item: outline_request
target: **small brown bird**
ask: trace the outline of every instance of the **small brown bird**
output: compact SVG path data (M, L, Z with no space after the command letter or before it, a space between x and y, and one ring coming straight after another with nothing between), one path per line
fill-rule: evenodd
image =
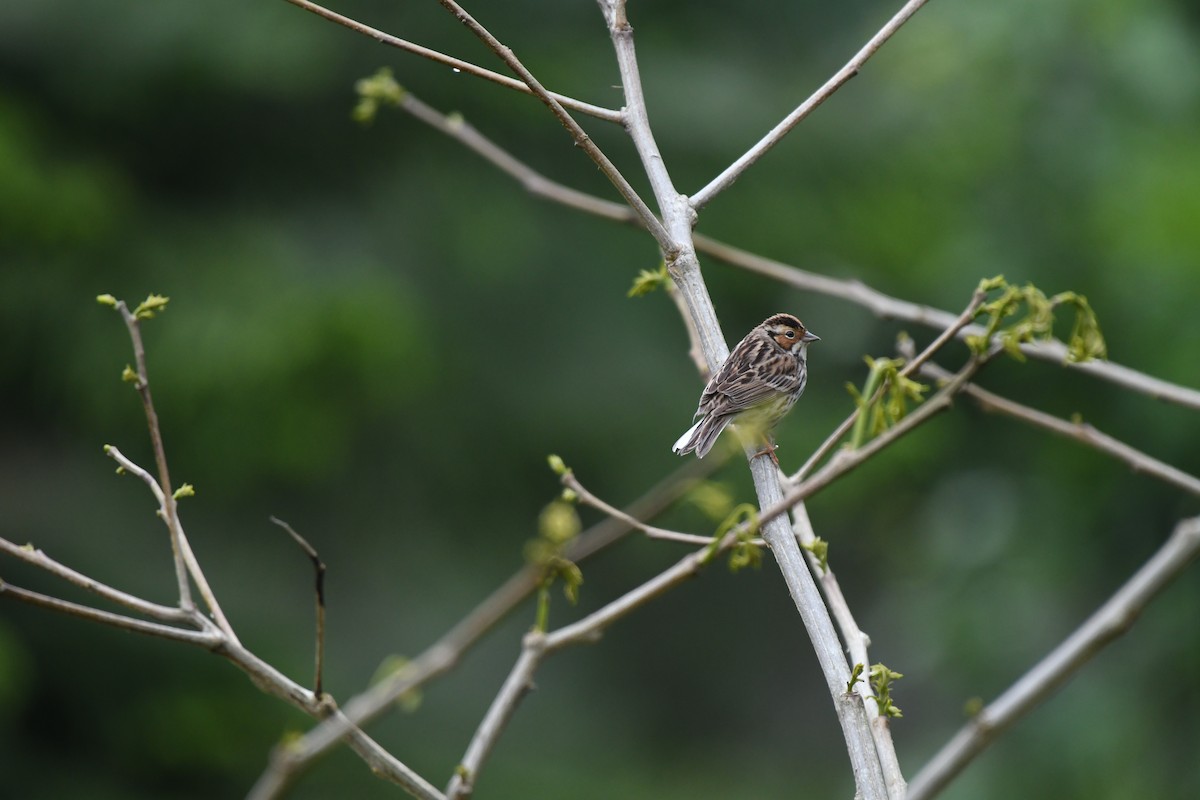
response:
M695 415L696 421L673 445L673 451L681 456L693 451L702 459L710 450L720 433L732 422L752 425L755 434L763 437L769 453L774 457L774 447L769 437L771 430L790 410L805 388L807 380L807 346L820 338L808 331L800 320L791 314L779 313L766 319L737 344L723 364L704 389Z

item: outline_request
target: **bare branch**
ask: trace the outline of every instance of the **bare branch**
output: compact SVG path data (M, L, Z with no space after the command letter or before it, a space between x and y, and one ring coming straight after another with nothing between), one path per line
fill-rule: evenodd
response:
M785 284L852 302L865 308L881 318L901 320L939 329L948 327L955 319L950 312L891 297L856 280L843 280L813 273L749 252L701 235L695 235L697 250L744 269L774 278ZM1147 396L1200 411L1200 390L1172 383L1107 360L1094 359L1086 362L1069 362L1066 345L1056 340L1021 344L1021 351L1027 356L1086 373ZM968 325L958 333L960 339L984 333L982 326Z
M810 549L817 539L803 501L792 508L793 530L801 545L805 547L805 554L814 575L818 576L820 588L840 632L852 663L870 667L869 653L870 638L858 627L833 571L826 562L824 566ZM860 680L851 688L862 700L882 769L889 800L905 800L906 785L891 736L889 720L879 714L878 704L866 680Z
M466 752L446 790L448 800L457 800L468 796L472 793L477 775L510 720L520 700L532 689L534 672L545 654L545 634L535 631L526 634L521 654L471 740Z
M0 595L8 595L20 601L87 620L138 633L193 644L212 649L219 645L224 639L223 635L214 630L197 631L182 629L159 623L150 622L93 608L21 588L0 579Z
M445 800L445 796L417 773L396 758L338 711L334 710L326 715L326 720L343 730L349 747L369 766L373 773L400 786L412 796L424 800ZM247 795L247 800L270 800L283 796L288 784L288 779L298 767L294 762L296 755L287 744L281 744L272 754L270 768L263 773Z
M22 547L0 537L0 550L12 556L44 570L75 585L106 599L149 617L165 622L186 622L193 619L193 614L177 607L169 607L147 601L111 587L66 566L49 557L42 551L29 546Z
M547 178L516 158L487 138L459 116L447 116L418 99L406 89L398 107L421 121L461 143L513 178L529 193L586 213L616 221L641 225L642 221L628 205L614 202L579 191Z
M310 543L292 528L288 523L273 516L269 516L270 521L287 532L309 558L313 566L315 575L315 601L316 613L314 694L319 698L322 694L323 667L325 622L325 606L324 583L326 566Z
M172 528L173 540L179 546L177 551L187 572L196 583L202 597L218 625L232 641L237 642L238 638L225 617L215 596L191 548L177 513L174 514ZM169 500L174 506L174 497L168 497L153 477L147 471L125 456L115 446L105 445L104 452L120 465L123 470L143 480L151 490L159 504L159 514L165 521L166 517L165 509Z
M728 348L700 268L691 236L696 212L674 187L652 134L643 98L638 66L624 0L600 0L617 56L626 98L627 129L638 151L662 211L664 224L674 238L675 248L663 251L667 267L684 302L709 372L716 371L728 356ZM846 741L859 795L866 800L879 800L886 796L881 770L861 703L845 695L849 672L832 624L786 519L761 519L763 538L768 542L818 655ZM751 447L746 450L760 507L765 509L782 498L782 490L775 467L768 459L755 457Z
M985 411L1004 414L1037 427L1071 439L1094 448L1127 464L1136 472L1144 473L1195 495L1200 495L1200 479L1171 465L1161 461L1129 445L1098 430L1090 424L1065 420L997 395L974 384L967 384L962 392L973 399ZM949 373L935 364L927 364L922 371L937 379L944 379Z
M595 508L652 538L705 546L711 544L713 540L711 536L701 536L664 529L649 525L612 506L594 495L579 482L573 471L569 471L562 476L562 483L577 493L580 501ZM760 539L750 543L757 545L764 544Z
M441 638L402 668L344 704L345 718L331 717L301 737L282 746L258 783L277 787L280 793L301 769L339 743L355 725L366 724L378 716L400 697L449 671L485 634L534 591L539 575L534 567L525 567L514 574ZM673 503L697 481L705 477L724 463L725 459L714 455L711 459L689 461L632 503L624 512L632 518L652 518ZM578 563L619 540L633 530L627 523L610 517L584 531L568 548L564 556ZM278 794L265 794L260 797L274 797Z
M285 0L293 5L382 43L451 67L457 71L485 79L510 89L531 95L536 93L523 82L394 36L335 12L308 0ZM621 123L623 119L621 112L587 103L558 93L549 93L555 100L566 107L587 115L610 122Z
M907 22L928 0L909 0L873 38L844 66L819 89L779 123L749 150L735 161L706 186L694 194L690 200L692 207L698 210L707 204L719 193L730 186L753 164L780 141L798 124L849 80L856 75L868 59Z
M953 327L955 318L951 312L891 297L856 280L843 280L805 271L696 233L693 239L697 250L734 265L801 289L845 300L863 307L881 318L896 319L943 330ZM454 126L445 116L422 104L433 116L425 121L459 140L517 179L533 194L594 215L620 222L635 222L632 212L626 208L551 181L517 160L477 132L472 133L488 147L477 148L453 131ZM1200 391L1156 378L1110 361L1067 362L1065 344L1056 341L1020 345L1026 355L1083 372L1151 397L1200 411ZM969 325L957 331L958 338L980 334L983 328Z
M437 0L465 25L499 57L530 89L533 93L546 104L563 125L572 135L576 143L596 164L626 201L634 210L647 230L655 239L663 253L674 253L676 247L663 225L624 177L557 99L552 96L517 58L511 49L501 43L454 0Z
M911 782L908 800L926 800L935 796L1000 734L1032 710L1066 682L1108 644L1128 631L1148 604L1190 564L1200 551L1200 516L1180 522L1164 545L1106 602L1079 628L956 734L930 761Z

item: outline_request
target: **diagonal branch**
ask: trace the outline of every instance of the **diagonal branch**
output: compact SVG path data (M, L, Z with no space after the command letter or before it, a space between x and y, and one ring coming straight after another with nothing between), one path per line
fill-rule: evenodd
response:
M309 0L284 0L302 9L382 43L449 66L458 71L488 80L508 88L527 94L534 94L533 90L523 82L402 39L335 12ZM624 120L621 112L587 103L556 93L549 93L563 106L608 122L620 123Z
M990 392L974 384L967 384L962 392L974 400L984 411L1004 414L1034 426L1082 443L1125 463L1134 471L1146 474L1195 495L1200 495L1200 479L1158 459L1098 430L1090 424L1065 420ZM945 379L949 373L934 364L927 364L922 371L937 379Z
M556 98L552 96L517 58L511 49L504 45L454 0L438 0L438 2L463 23L507 65L553 113L560 122L572 135L576 143L596 164L635 212L665 254L674 253L677 248L664 226L615 166Z
M857 280L838 279L806 271L701 235L695 235L697 250L744 269L773 278L793 287L845 300L865 308L878 317L900 320L935 328L944 328L951 324L954 318L951 312L889 296ZM1096 359L1085 362L1069 362L1066 345L1056 340L1020 344L1021 351L1027 356L1083 372L1147 396L1200 411L1200 390L1165 381L1111 361ZM959 339L984 333L981 326L970 325L960 330Z
M909 0L863 48L819 89L779 123L757 143L709 183L690 198L691 206L698 210L707 204L719 193L733 184L744 172L784 138L794 127L858 73L867 60L889 39L925 4L928 0Z
M187 572L195 582L218 627L236 643L238 640L206 578L192 550L177 513L173 517L172 531L174 535L174 541L178 543L178 552ZM160 505L159 514L165 519L165 509L168 503L174 505L176 498L167 496L152 476L147 471L125 456L115 446L105 445L104 452L120 465L121 469L142 479L149 487Z
M946 327L938 337L918 355L914 358L910 358L898 375L902 378L911 375L942 348L975 318L981 305L986 298L986 292L979 287L963 312ZM826 439L810 456L799 470L788 479L794 483L806 477L817 464L826 457L850 430L863 411L864 406L856 408ZM873 396L868 399L868 405L876 400L883 392L885 387L881 386Z
M31 546L22 547L0 537L0 550L12 556L52 574L112 602L149 617L165 622L185 622L192 619L192 614L185 610L153 603L109 586L64 565L48 556L42 551Z
M193 631L159 623L142 620L93 608L18 587L0 579L0 595L9 595L16 599L29 604L129 631L171 640L195 644L214 650L224 639L224 635L214 630Z
M856 280L844 280L806 271L700 234L694 234L696 250L732 265L769 277L796 288L844 300L862 307L879 317L903 321L943 330L954 324L952 312L892 297ZM423 104L424 114L417 114L402 103L403 107L415 116L461 142L516 179L531 193L574 209L615 221L628 223L637 221L628 208L576 190L551 180L521 162L465 124L457 125L443 114ZM1200 390L1169 382L1107 360L1093 360L1081 363L1067 361L1065 344L1055 341L1021 344L1022 353L1030 357L1082 372L1148 396L1195 410L1200 410ZM981 333L982 328L969 325L958 331L958 338Z
M926 800L935 796L998 736L1056 691L1106 646L1129 630L1147 605L1200 554L1200 516L1180 521L1164 545L1105 603L1079 628L956 734L915 777L910 786L908 800Z
M402 668L344 703L344 717L330 717L302 736L277 749L267 769L259 780L259 785L274 787L272 791L256 795L263 798L279 796L303 768L338 744L356 726L371 722L402 696L426 684L452 669L481 638L535 590L540 573L535 567L525 567L514 574L441 638ZM704 461L694 460L676 470L627 507L625 513L634 518L652 518L678 500L692 485L720 467L725 459L714 457ZM564 555L572 561L581 561L620 540L633 529L620 519L609 518L591 527L575 540Z
M704 546L712 544L712 537L684 533L649 525L598 498L579 482L573 471L567 471L562 478L562 483L576 493L580 502L591 506L613 518L645 534L650 538L673 541ZM761 540L752 540L751 544L759 545L763 544Z
M714 545L711 541L703 548L690 553L662 572L583 618L547 634L533 630L524 637L521 653L509 675L477 729L457 770L446 791L447 798L459 800L472 792L481 768L520 702L532 687L533 676L545 657L568 647L597 641L608 628L635 610L647 604L697 574L719 554L730 547L747 528L743 525L727 533Z
M529 193L586 213L620 222L639 224L641 220L629 206L585 193L551 180L517 159L480 133L460 116L449 117L421 101L406 89L398 106L421 121L461 143L513 178Z

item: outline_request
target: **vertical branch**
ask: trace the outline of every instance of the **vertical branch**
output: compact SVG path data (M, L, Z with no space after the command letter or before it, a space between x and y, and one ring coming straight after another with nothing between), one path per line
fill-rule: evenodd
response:
M312 562L315 574L315 623L316 627L315 638L315 662L314 695L319 701L323 693L323 661L325 622L325 607L324 580L326 572L326 566L310 543L293 529L288 523L271 515L270 521L287 532Z
M851 662L868 668L870 663L868 654L869 638L857 625L834 574L826 562L822 568L822 563L809 548L817 541L804 503L800 502L792 509L793 531L806 552L806 556L813 573L819 575L820 586L849 653ZM905 800L906 786L892 739L888 719L880 715L877 701L864 677L851 688L862 700L883 772L889 800Z
M851 675L835 628L785 514L781 514L765 524L762 533L778 564L814 648L841 724L858 791L855 796L870 800L887 798L880 761L862 700L846 691ZM757 457L750 461L760 507L766 509L781 504L784 499L776 468L769 458Z
M131 312L124 301L119 301L110 295L101 295L97 299L101 304L111 306L120 312L129 332L135 355L136 371L127 367L123 377L135 384L144 408L158 472L158 480L147 480L160 504L160 513L169 531L180 598L180 607L188 612L195 609L188 580L189 573L194 581L219 628L234 644L241 644L224 614L188 542L178 516L177 499L172 491L160 426L150 392L144 346L140 331L140 320L153 318L157 313L165 308L169 298L152 294ZM115 448L106 447L106 451L112 458Z
M633 38L624 0L599 0L615 49L626 99L626 126L649 177L663 216L663 221L673 240L673 250L664 252L665 262L678 290L684 300L709 371L714 373L728 356L728 348L696 257L692 235L695 213L685 196L676 191L653 137L643 96ZM859 796L867 800L881 800L887 797L881 767L861 700L845 692L850 673L834 627L785 515L764 522L762 536L770 545L817 654L846 739ZM773 464L766 458L751 458L750 464L760 508L776 507L783 499L783 490Z
M178 587L180 607L186 610L194 609L184 558L179 526L177 522L177 504L172 489L162 436L148 381L144 344L140 333L141 305L137 312L131 312L123 300L114 304L121 314L129 333L133 348L136 368L134 384L142 403L148 427L158 474L158 483L162 493L161 507L165 523L169 531Z

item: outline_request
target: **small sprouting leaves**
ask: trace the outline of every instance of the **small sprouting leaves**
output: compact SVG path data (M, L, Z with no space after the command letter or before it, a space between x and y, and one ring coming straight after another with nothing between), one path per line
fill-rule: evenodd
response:
M115 308L118 302L114 296L110 294L101 294L96 297L97 303L110 307Z
M550 454L547 458L548 465L556 475L563 476L570 472L570 468L566 466L562 458L555 454Z
M872 436L877 436L900 421L907 413L909 403L918 404L923 401L923 394L929 387L901 374L905 361L901 359L880 358L876 359L866 356L865 360L870 370L864 387L861 392L852 384L847 383L847 388L860 412L854 427L850 447L855 450L865 442L868 433Z
M538 600L536 614L535 629L545 632L548 622L550 589L556 581L561 581L564 595L571 604L577 603L579 589L583 582L583 575L578 566L563 554L579 534L582 526L575 506L576 492L568 488L560 497L550 502L541 512L538 519L538 535L527 541L524 550L526 561L540 570Z
M153 319L159 313L165 310L169 302L169 298L161 295L151 294L144 301L137 306L133 312L133 316L138 320L146 320Z
M539 533L541 538L555 545L560 545L574 538L579 532L581 528L581 523L575 507L571 502L560 499L552 502L545 507L539 516Z
M627 294L630 298L644 296L663 286L670 280L665 263L654 270L641 270L634 280L632 285Z
M881 663L877 663L870 668L870 684L875 696L879 709L880 714L888 718L901 718L903 715L901 711L892 701L890 692L892 683L904 676L900 673L896 672Z
M983 355L994 336L1014 359L1025 360L1020 348L1022 344L1053 339L1056 308L1064 305L1073 307L1075 314L1072 330L1066 342L1068 362L1077 362L1106 357L1106 347L1096 315L1084 296L1068 291L1050 297L1031 283L1018 287L1007 283L1001 275L980 283L980 289L987 292L1000 291L1000 296L980 306L979 314L988 318L982 335L967 336L967 345L977 354ZM1015 317L1016 321L1002 324Z
M381 105L398 106L403 100L406 91L395 80L391 69L385 67L380 69L372 76L358 80L355 84L355 90L359 99L350 116L357 122L366 125L373 121Z
M1075 309L1075 318L1072 331L1067 341L1068 354L1067 360L1076 364L1093 359L1104 359L1107 354L1105 341L1101 332L1096 314L1084 296L1068 291L1055 296L1051 301L1063 305L1072 305Z
M811 553L817 560L822 573L828 572L828 542L818 536L810 543L800 545L803 549Z
M136 384L139 380L137 373L132 366L127 364L124 368L121 374L121 378L123 382L132 383Z
M748 566L758 568L761 564L761 552L753 541L759 530L758 509L753 504L743 503L734 508L718 527L711 543L706 549L705 562L712 558L719 544L731 530L738 529L735 541L730 549L729 568L735 573Z
M189 483L185 483L173 492L173 498L178 501L179 499L187 497L193 497L195 494L195 490L193 485Z
M862 663L855 663L846 687L846 694L852 694L854 691L854 686L862 680L862 674L865 668Z

